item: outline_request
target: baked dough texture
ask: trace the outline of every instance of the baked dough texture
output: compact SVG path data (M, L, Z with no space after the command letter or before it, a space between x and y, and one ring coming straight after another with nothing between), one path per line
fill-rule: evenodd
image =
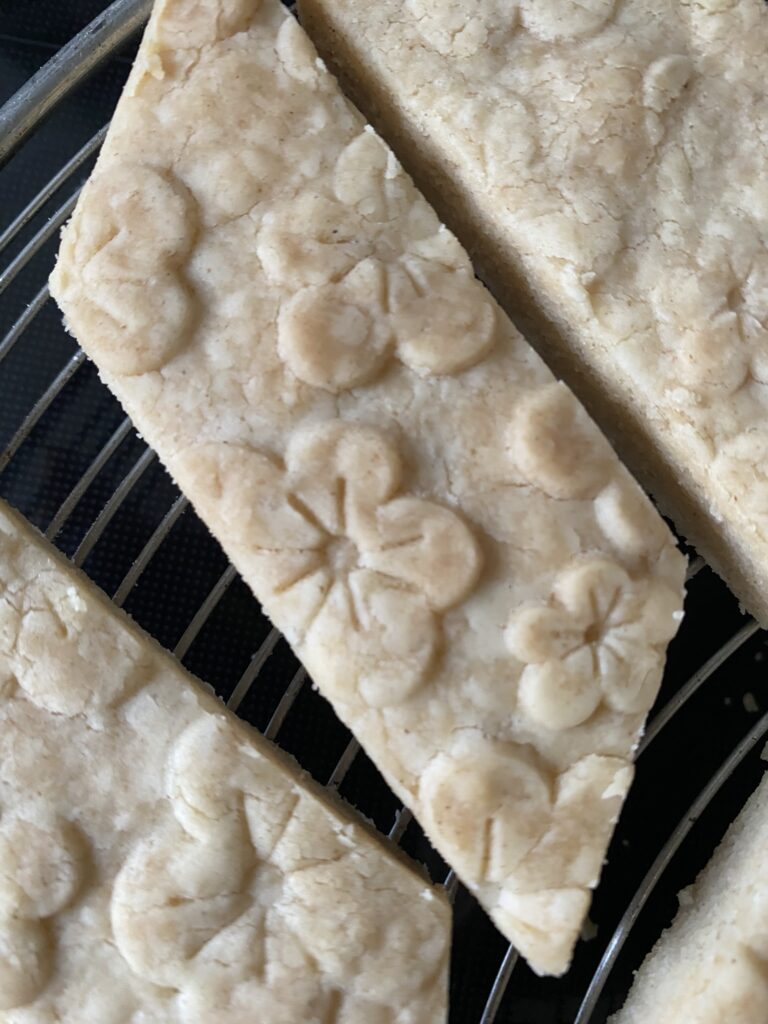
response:
M379 126L447 223L466 242L478 268L509 311L533 326L540 352L576 389L638 477L750 611L768 626L768 119L765 95L768 11L763 0L511 0L301 0L301 14L307 29L375 125Z
M273 747L230 713L6 506L0 504L0 1021L4 1024L125 1024L128 1020L159 1024L445 1024L451 910L441 889L429 885Z
M663 523L569 391L555 380L474 277L466 255L411 184L392 154L344 98L296 22L276 1L196 2L158 2L96 169L66 230L52 286L70 328L333 705L450 864L538 971L560 973L566 967L631 776L631 754L661 679L665 648L680 620L683 561Z
M768 871L765 860L768 843L768 778L761 783L694 884L680 894L680 911L640 969L624 1008L611 1019L611 1024L748 1024L760 1024L768 1019Z

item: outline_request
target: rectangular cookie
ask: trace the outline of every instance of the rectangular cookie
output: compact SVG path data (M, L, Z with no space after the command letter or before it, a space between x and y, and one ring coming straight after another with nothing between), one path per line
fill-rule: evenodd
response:
M629 996L622 1010L611 1018L611 1024L757 1024L768 1020L768 797L768 777L759 786L694 884L680 894L680 909L671 927L664 933L639 970Z
M638 476L750 611L768 625L768 362L768 109L764 103L768 10L763 0L589 0L459 0L442 3L431 0L301 0L302 19L320 49L432 199L447 224L455 229L502 302L534 328L543 357L569 380Z
M51 287L72 331L330 701L441 852L538 972L565 970L632 773L630 757L661 679L665 648L681 617L682 562L663 523L569 391L556 381L475 279L466 255L415 189L389 150L344 98L294 19L275 0L195 3L158 2L95 171L66 230Z
M258 734L238 720L6 506L0 502L0 1017L3 1024L108 1024L140 1020L149 1024L318 1024L371 1021L387 1024L438 1024L445 1021L451 912L442 889L430 886Z

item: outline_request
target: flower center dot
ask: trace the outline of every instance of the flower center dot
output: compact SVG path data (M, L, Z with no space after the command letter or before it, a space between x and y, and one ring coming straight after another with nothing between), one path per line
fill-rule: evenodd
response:
M589 626L585 632L585 643L588 645L595 643L601 640L603 631L601 623L594 623Z
M359 553L355 544L346 537L339 537L332 540L326 549L328 564L336 575L345 575L359 566Z

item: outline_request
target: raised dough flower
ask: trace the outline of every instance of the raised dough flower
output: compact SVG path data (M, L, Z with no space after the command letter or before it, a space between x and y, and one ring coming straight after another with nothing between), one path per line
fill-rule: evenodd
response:
M451 270L414 257L389 265L373 257L361 261L342 279L302 288L281 309L278 321L278 352L285 365L302 381L335 393L370 382L378 376L393 355L421 376L455 374L473 365L486 355L493 343L495 331L495 310L487 294L468 269Z
M420 376L455 374L479 362L494 345L497 313L489 295L476 279L466 255L450 241L429 212L414 208L414 188L391 153L374 133L365 129L340 154L334 172L334 198L317 195L301 196L267 213L259 229L257 253L268 280L286 289L279 309L277 351L287 368L302 382L336 393L373 381L395 357Z
M89 201L77 208L65 246L82 275L82 299L73 305L67 321L72 331L81 335L92 333L99 338L99 364L109 373L130 376L160 369L189 342L196 300L183 268L194 244L198 214L191 196L180 182L140 164L127 164L93 177L83 190ZM61 296L78 289L68 270L60 266L52 276Z
M377 887L368 887L371 859L334 815L248 746L240 746L224 717L204 714L189 724L170 749L166 771L166 793L173 820L161 813L156 827L130 851L115 879L109 913L117 949L137 976L178 992L178 1020L190 1024L331 1020L339 990L344 993L345 1020L380 1021L380 1007L413 1000L447 957L445 928L439 927L439 907L419 906L414 913L387 915L397 884L395 863L377 862ZM397 967L410 957L419 964L404 982Z
M277 817L270 780L263 780L259 760L238 757L222 718L207 715L188 725L171 750L166 773L167 794L175 820L165 820L130 852L113 883L110 913L113 934L119 952L134 973L159 985L181 989L202 965L227 957L227 947L217 950L216 945L251 908L249 882L264 850L259 849L250 832L247 811L248 794L260 783L265 794L258 809L278 835L291 810L290 793L282 793L284 809ZM259 936L257 923L262 911L251 924L251 939L254 946ZM243 970L251 965L243 954Z
M55 932L48 921L66 907L74 897L82 881L84 852L79 833L69 822L53 821L46 824L37 824L7 813L0 822L0 1011L22 1007L36 999L45 988L55 969Z
M749 312L745 307L744 312L735 297L740 294L741 282L735 279L725 260L713 266L708 260L700 258L696 274L691 274L687 266L666 268L663 277L652 294L657 329L664 351L666 366L666 387L676 392L682 387L707 402L717 395L729 396L742 387L749 373L751 348L750 332L756 318L749 319Z
M584 499L595 496L608 480L614 468L615 457L606 440L591 421L570 390L560 382L553 382L528 393L521 399L513 412L508 434L508 450L523 478L544 493L557 499Z
M58 715L70 717L81 716L91 724L103 721L105 715L133 694L140 682L146 661L138 641L117 622L105 605L77 592L67 581L42 574L14 594L9 591L0 596L0 688L7 686L37 707Z
M410 16L424 42L439 53L461 59L470 58L487 45L494 34L502 32L511 35L520 25L538 39L548 42L563 42L593 36L603 28L613 14L616 0L490 0L481 6L471 0L405 0Z
M343 700L357 693L368 705L378 707L401 702L422 686L434 661L440 641L439 615L466 597L479 575L481 559L478 543L462 520L452 511L429 500L400 494L401 463L395 446L378 430L333 420L296 432L289 442L284 464L271 456L246 446L214 443L186 451L174 462L174 471L185 485L209 496L201 511L220 536L231 538L229 548L241 568L248 562L250 577L262 580L264 605L310 669L322 665L326 689ZM190 482L191 475L207 479L205 489Z
M598 558L573 563L557 577L550 600L545 604L525 607L512 616L506 630L507 646L526 665L519 682L519 703L526 715L539 725L552 729L566 729L586 721L603 701L614 711L632 713L647 709L655 696L662 676L664 645L674 636L679 622L676 617L679 601L672 589L661 583L636 583L618 563Z
M430 828L439 828L448 860L490 912L493 919L515 943L535 952L538 970L562 973L590 899L589 889L596 886L609 837L632 778L632 767L622 758L588 754L560 772L524 746L493 741L474 730L458 730L444 750L431 759L419 779L420 817Z

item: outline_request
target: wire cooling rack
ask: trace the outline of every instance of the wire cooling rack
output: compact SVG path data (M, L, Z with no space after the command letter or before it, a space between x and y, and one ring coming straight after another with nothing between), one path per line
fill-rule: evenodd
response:
M294 755L313 776L337 792L441 882L455 900L450 1024L602 1024L625 997L633 971L676 911L675 893L693 879L762 775L762 742L768 731L765 659L768 640L703 562L692 553L686 621L671 648L667 674L639 754L638 775L609 852L609 860L570 973L558 980L535 978L461 887L322 699L225 558L62 327L45 283L55 252L58 230L68 217L105 134L107 122L127 74L137 34L151 6L149 0L89 0L62 5L55 0L33 0L13 5L0 0L0 203L0 492L195 673L213 685L230 707Z

